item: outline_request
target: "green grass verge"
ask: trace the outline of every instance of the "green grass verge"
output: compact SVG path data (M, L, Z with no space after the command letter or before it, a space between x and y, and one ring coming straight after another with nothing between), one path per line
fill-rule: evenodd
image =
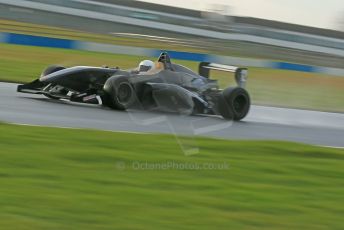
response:
M255 68L249 68L249 74L248 89L251 95L253 103L258 104L272 105L331 111L344 112L344 96L343 92L344 84L344 78L315 74L290 71L285 71ZM111 66L118 66L125 69L137 66L141 59L148 57L132 56L70 50L49 48L10 45L6 44L0 44L0 81L23 82L28 82L33 80L38 77L43 69L52 64L59 64L67 66L80 65L89 65L100 66L105 64ZM213 77L219 80L223 88L233 83L233 78L230 74L218 73L215 72ZM176 62L187 66L196 71L198 63L186 61L175 60Z
M201 138L196 140L201 152L192 156L184 156L172 135L146 135L84 130L77 130L9 125L0 123L0 205L1 209L0 228L8 230L25 229L29 230L50 229L174 229L310 229L344 229L342 215L344 211L344 151L283 142L231 141ZM222 170L180 170L173 168L162 170L138 170L134 162L158 164L173 162L180 164L229 164L229 168Z

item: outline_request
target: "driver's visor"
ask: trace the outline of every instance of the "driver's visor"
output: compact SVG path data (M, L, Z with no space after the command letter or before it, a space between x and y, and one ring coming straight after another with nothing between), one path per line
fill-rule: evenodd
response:
M146 72L151 69L151 66L148 66L142 65L139 67L139 71L142 72Z

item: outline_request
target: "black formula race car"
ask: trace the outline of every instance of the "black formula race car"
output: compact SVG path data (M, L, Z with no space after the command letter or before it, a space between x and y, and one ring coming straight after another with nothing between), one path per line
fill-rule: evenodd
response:
M171 63L170 56L166 53L162 53L154 66L139 66L139 68L128 70L122 70L118 68L78 66L67 68L60 66L51 66L44 70L39 79L27 84L17 86L17 91L22 93L43 94L49 98L58 99L64 99L81 103L101 104L117 110L137 109L167 111L190 115L193 114L204 114L221 115L224 119L242 120L247 114L250 107L250 98L248 92L244 89L247 78L247 69L230 66L202 62L199 66L199 74L181 65ZM209 79L210 69L229 72L233 72L238 87L230 87L223 90L219 89L218 81Z

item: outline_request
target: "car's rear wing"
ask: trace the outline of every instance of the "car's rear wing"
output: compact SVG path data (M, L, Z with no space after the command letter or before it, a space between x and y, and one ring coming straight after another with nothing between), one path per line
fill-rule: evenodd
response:
M225 65L213 63L205 62L201 62L199 66L199 75L203 76L204 77L209 78L210 70L216 70L221 71L230 72L234 73L235 79L239 87L244 88L245 88L247 79L248 77L248 69L246 68L242 68L234 66Z

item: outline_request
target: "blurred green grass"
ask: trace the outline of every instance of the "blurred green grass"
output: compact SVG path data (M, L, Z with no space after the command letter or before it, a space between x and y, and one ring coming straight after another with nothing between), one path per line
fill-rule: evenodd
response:
M319 74L276 70L257 68L249 68L249 75L248 88L254 104L282 106L329 111L344 112L344 78ZM14 82L28 82L33 80L38 77L43 69L52 64L60 64L65 66L82 65L103 66L101 65L118 66L124 69L133 67L138 65L141 60L148 57L121 55L71 50L11 45L5 44L0 44L0 80ZM223 88L234 84L233 77L226 73L214 72L212 77L219 80L220 84ZM176 62L197 71L198 67L198 63L186 61L173 60Z
M0 124L0 205L1 209L0 222L1 229L11 230L24 229L30 230L51 229L195 229L343 229L344 225L342 217L344 210L344 150L339 150L284 142L242 141L231 141L201 138L195 139L201 153L191 156L184 156L172 135L146 135L86 130L77 130ZM169 162L202 164L209 163L230 164L227 170L136 170L133 162L164 163Z

